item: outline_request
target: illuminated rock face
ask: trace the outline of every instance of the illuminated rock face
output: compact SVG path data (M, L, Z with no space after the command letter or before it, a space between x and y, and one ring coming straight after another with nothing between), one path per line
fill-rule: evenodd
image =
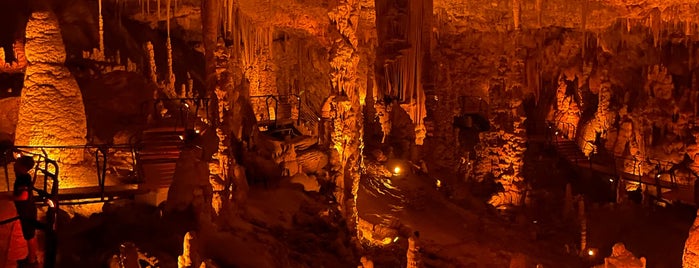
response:
M26 29L26 41L25 48L28 65L25 75L24 86L22 90L16 134L15 145L29 145L33 146L42 145L84 145L86 141L86 119L84 106L81 93L76 81L70 72L64 65L66 54L57 19L51 12L35 12L29 20ZM83 159L82 151L72 151L68 153L55 151L50 153L50 157L58 160L62 163L78 163Z
M694 267L699 267L699 215L695 219L694 223L691 227L689 231L689 235L686 241L684 251L682 263L683 263L683 267L687 268Z

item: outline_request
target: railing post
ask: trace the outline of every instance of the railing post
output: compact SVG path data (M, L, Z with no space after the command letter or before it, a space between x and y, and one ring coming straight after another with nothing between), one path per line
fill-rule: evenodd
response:
M3 152L4 162L3 162L5 178L6 180L7 191L11 191L9 180L9 173L7 165L8 165L9 159L8 155L9 149Z

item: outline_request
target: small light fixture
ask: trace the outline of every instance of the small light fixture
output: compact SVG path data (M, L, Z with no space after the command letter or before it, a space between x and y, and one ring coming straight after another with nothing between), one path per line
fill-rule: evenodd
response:
M397 166L396 167L395 166L393 170L394 174L398 175L396 174L399 174L401 172L401 168Z
M587 252L589 256L594 256L595 254L594 250L593 249L589 249Z
M184 138L181 134L179 137L180 140L184 140Z
M442 184L441 181L442 180L437 179L436 182L436 187L439 188L440 188Z
M614 182L614 180L610 178L609 180L610 182Z
M195 129L195 133L198 134L200 133L200 130L199 129Z
M53 200L49 199L47 199L47 203L49 207L54 208L55 208L55 202L54 204Z
M16 153L15 156L16 160L17 159L21 158L22 155L20 153Z
M399 237L395 237L393 240L394 243L398 241L399 239Z

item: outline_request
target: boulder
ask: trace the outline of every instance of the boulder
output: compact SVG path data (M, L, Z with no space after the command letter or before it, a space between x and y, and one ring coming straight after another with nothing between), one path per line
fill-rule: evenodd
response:
M324 167L328 165L329 160L326 154L318 150L310 150L297 155L297 161L300 165L303 172L308 173L316 173L323 169Z
M320 189L320 185L315 177L316 176L309 176L304 173L300 172L302 173L298 173L291 178L291 182L300 184L304 187L304 191L311 192L318 192Z

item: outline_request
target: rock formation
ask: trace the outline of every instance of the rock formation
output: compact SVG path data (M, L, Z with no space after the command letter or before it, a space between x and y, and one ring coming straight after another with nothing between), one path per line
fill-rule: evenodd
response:
M686 268L693 267L699 267L699 210L697 214L698 215L695 219L693 224L690 228L688 237L685 243L684 252L682 260L682 267Z
M623 243L616 243L613 247L611 256L604 259L605 263L603 267L608 268L608 267L621 268L646 268L646 262L645 257L637 258L629 251L625 247Z
M28 62L22 93L14 145L37 146L80 146L86 144L86 115L81 92L76 81L68 69L64 65L66 54L61 33L56 16L52 12L43 11L33 13L27 24L25 49ZM49 157L59 161L64 164L75 164L83 161L83 152L79 150L49 150ZM64 179L63 185L69 185L71 181L77 178Z

